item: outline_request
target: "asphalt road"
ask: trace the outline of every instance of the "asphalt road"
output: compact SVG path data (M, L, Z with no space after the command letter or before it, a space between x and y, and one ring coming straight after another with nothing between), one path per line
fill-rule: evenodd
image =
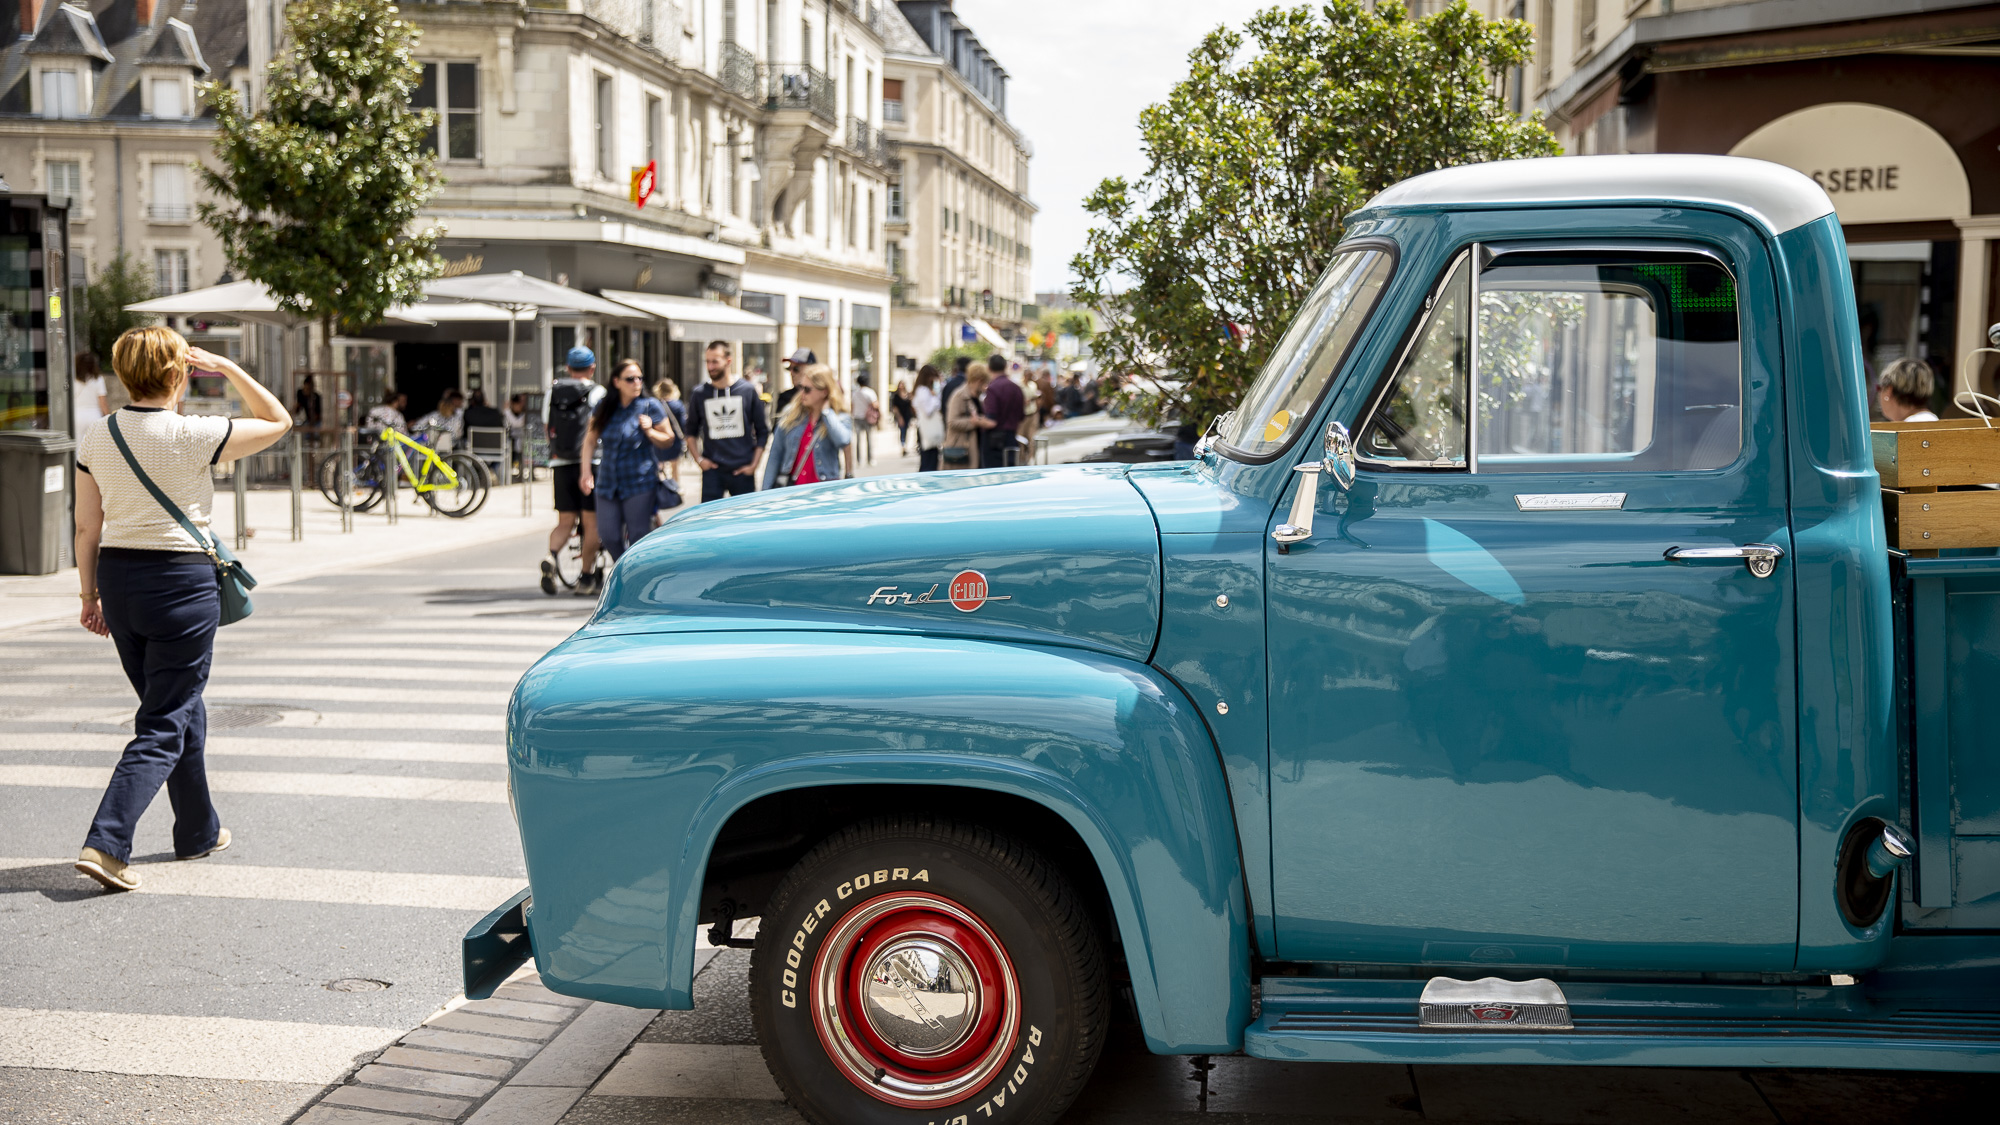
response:
M133 699L109 644L69 624L20 629L0 646L0 945L8 951L0 991L0 1122L282 1122L348 1068L354 1056L393 1040L459 992L458 935L526 881L504 790L502 706L520 672L587 615L588 600L544 597L535 586L538 536L257 591L253 617L220 631L209 693L211 786L233 847L204 861L172 861L170 808L162 793L139 825L134 856L145 884L137 894L107 894L69 868L129 728Z

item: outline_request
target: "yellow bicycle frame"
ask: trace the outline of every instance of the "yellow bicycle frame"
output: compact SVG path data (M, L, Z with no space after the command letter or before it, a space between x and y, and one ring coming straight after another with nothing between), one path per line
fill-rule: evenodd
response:
M394 456L415 491L419 493L457 487L459 480L445 461L439 458L435 450L415 441L394 429L385 427L382 432L382 440L391 445ZM427 469L434 464L443 473L444 482L421 483L419 476L400 446L407 446L423 455L422 467Z

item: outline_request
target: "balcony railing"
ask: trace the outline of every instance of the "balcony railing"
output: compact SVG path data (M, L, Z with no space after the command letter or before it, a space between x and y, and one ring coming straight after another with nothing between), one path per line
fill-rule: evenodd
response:
M759 90L759 67L752 52L732 41L724 40L720 45L720 78L725 88L748 101L757 101Z
M847 120L845 147L867 160L881 166L886 166L890 156L890 143L881 130L873 127L864 119L850 115Z
M830 77L813 67L799 64L766 64L759 69L764 78L764 108L771 111L804 109L830 124L837 121L834 84Z
M179 222L192 220L193 208L186 204L152 204L147 207L148 218L154 221L169 222Z

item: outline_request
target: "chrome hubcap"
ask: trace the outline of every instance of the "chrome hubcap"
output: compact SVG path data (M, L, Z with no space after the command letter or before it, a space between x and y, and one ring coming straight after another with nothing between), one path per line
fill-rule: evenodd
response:
M862 1011L875 1032L896 1049L921 1058L948 1053L970 1034L978 1014L980 995L977 978L964 954L948 942L937 938L911 935L884 948L868 969Z

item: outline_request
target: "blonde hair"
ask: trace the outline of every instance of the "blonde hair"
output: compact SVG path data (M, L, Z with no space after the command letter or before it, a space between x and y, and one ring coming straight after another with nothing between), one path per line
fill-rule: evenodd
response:
M1906 358L1892 362L1883 369L1878 380L1879 385L1890 390L1892 396L1905 405L1926 408L1936 388L1936 379L1930 367L1920 360Z
M801 387L808 384L827 391L827 400L822 409L847 414L849 403L843 387L830 368L823 364L811 364L799 369L793 376L794 385ZM780 420L780 425L788 428L799 424L805 412L802 394L793 396Z
M183 336L169 328L154 326L129 329L118 338L112 350L112 367L132 400L139 401L170 395L187 377L189 345Z

